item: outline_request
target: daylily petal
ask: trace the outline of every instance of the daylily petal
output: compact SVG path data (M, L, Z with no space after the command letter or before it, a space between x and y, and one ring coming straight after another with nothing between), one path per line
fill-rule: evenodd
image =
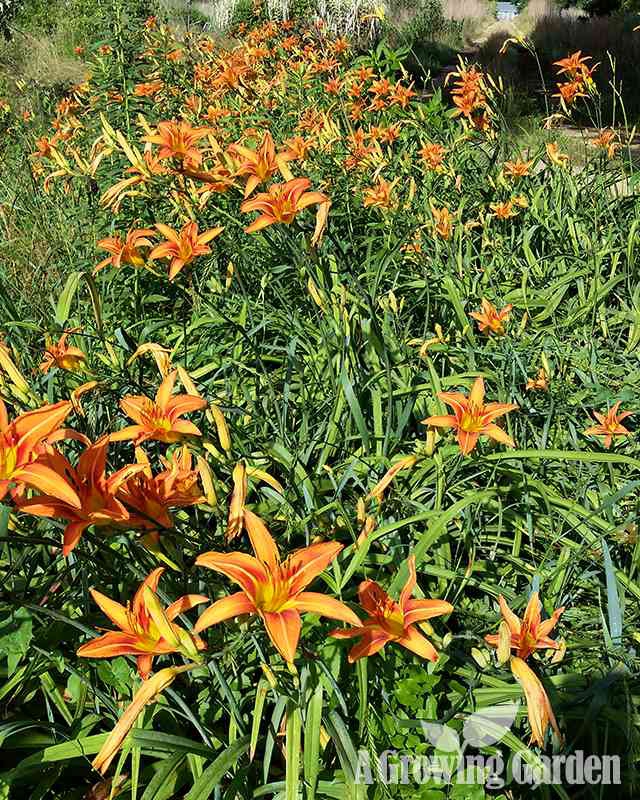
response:
M438 658L437 650L433 646L415 627L411 626L405 630L404 636L395 640L399 644L403 646L421 657L435 662Z
M321 593L309 592L301 592L295 599L295 608L301 613L311 613L337 620L343 621L355 626L361 626L361 619L349 608L342 602L336 599Z
M301 619L297 610L289 609L278 612L260 612L270 639L278 651L287 663L293 663L299 639L301 627Z
M213 625L231 618L247 614L257 613L257 610L252 600L243 592L240 592L227 596L215 602L200 615L194 627L194 631L198 633Z

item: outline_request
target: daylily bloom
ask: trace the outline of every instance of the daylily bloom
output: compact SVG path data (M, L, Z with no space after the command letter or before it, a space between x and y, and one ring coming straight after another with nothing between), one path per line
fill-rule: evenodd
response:
M178 452L166 457L160 457L164 470L154 476L147 456L141 448L136 448L136 462L143 465L144 469L128 478L121 486L118 493L118 498L129 511L138 512L132 521L135 527L155 530L159 527L169 528L174 525L169 509L189 506L203 503L207 500L200 486L201 470L192 468L192 457L187 447L183 446Z
M530 174L530 170L533 165L534 161L524 161L520 159L516 159L515 161L508 161L504 163L503 170L504 175L516 179L528 176Z
M54 487L56 494L50 490L42 495L27 499L17 499L16 503L21 511L38 516L64 519L68 521L63 538L63 553L65 557L75 548L86 528L92 525L101 526L128 523L129 513L117 498L118 489L131 475L143 469L143 465L127 465L107 478L105 471L109 436L104 436L96 442L88 446L79 458L78 465L74 468L62 454L54 450L42 457L48 471L56 473L57 481ZM67 497L61 498L59 489L64 486Z
M522 687L527 701L527 711L531 729L531 742L543 747L547 730L550 724L560 739L561 736L548 696L540 680L522 658L512 657L510 661L511 671Z
M616 133L612 130L603 130L597 137L592 140L591 144L594 148L602 150L606 152L608 158L611 159L615 156L617 150L621 147L620 143L616 141Z
M539 368L536 378L528 379L526 385L526 390L529 391L536 390L543 391L547 391L549 387L549 376L544 367Z
M264 183L278 171L282 172L282 166L288 159L288 153L284 151L276 153L275 144L270 132L266 132L259 147L255 150L238 144L232 145L229 149L232 154L240 157L241 161L237 170L237 175L247 176L247 181L244 193L245 198L249 196L259 184Z
M580 78L569 82L561 83L556 84L558 91L553 97L558 97L568 105L574 103L576 99L587 96L583 90L584 84Z
M551 162L557 166L565 166L569 160L569 156L567 154L560 152L557 143L546 143L546 152Z
M258 614L263 621L271 641L285 660L290 663L294 660L301 628L301 613L308 612L357 625L361 624L356 614L340 601L323 594L304 590L337 556L344 546L334 542L317 543L296 551L281 561L276 544L262 521L248 509L244 511L244 520L256 557L239 552L225 553L208 552L199 556L194 563L220 572L239 585L242 591L216 601L200 616L195 627L196 632L233 617L245 614Z
M173 370L162 382L154 400L144 396L125 396L120 403L120 408L136 423L110 435L111 441L122 441L132 439L136 446L149 439L170 443L178 442L185 435L201 435L200 430L191 422L180 419L183 414L203 409L207 404L203 398L187 394L172 395L173 389L177 375L177 370Z
M482 306L481 311L477 312L471 312L470 316L477 321L480 332L494 333L500 335L505 333L504 323L508 321L512 308L512 304L508 304L498 312L494 305L484 297L481 302Z
M626 436L630 434L629 430L621 424L622 420L635 413L630 411L618 412L621 402L619 400L615 405L604 414L594 411L593 414L599 424L588 428L584 432L585 435L604 436L603 446L609 450L614 437Z
M131 703L125 710L99 752L92 762L94 768L104 775L121 746L126 736L146 706L157 698L161 692L167 688L179 674L195 668L196 664L188 664L177 667L169 667L161 670L148 680L144 681L134 696Z
M411 555L407 561L409 574L398 601L393 600L375 581L369 580L361 582L358 592L360 603L368 617L356 628L334 630L330 635L336 638L351 638L361 636L363 640L354 646L349 653L348 659L351 664L360 658L375 654L389 642L394 642L428 660L437 661L438 653L434 646L418 631L416 624L453 611L453 606L448 601L431 599L413 600L411 596L416 585L415 557Z
M437 397L453 408L453 414L431 416L423 421L423 424L439 427L452 428L456 431L456 437L462 454L467 455L475 448L480 436L486 436L509 447L515 447L515 443L506 432L494 423L496 419L513 410L518 408L517 404L492 402L485 405L484 400L485 391L483 377L478 377L475 382L468 397L460 392L439 392Z
M558 75L566 73L569 77L574 78L578 76L590 75L594 68L589 68L586 64L587 60L592 60L592 56L583 56L580 50L569 56L552 63L560 68L558 70Z
M76 508L80 507L80 500L77 494L54 469L42 460L47 450L46 445L47 439L60 430L60 426L72 409L71 401L63 401L21 414L10 422L5 404L0 399L0 500L4 498L12 483L18 487L26 485L51 496Z
M555 610L550 618L544 621L541 620L541 613L542 605L539 599L538 592L533 592L530 597L522 620L510 609L502 595L499 598L499 602L501 614L508 627L510 635L510 648L515 651L518 658L525 660L537 649L559 649L559 643L548 637L564 611L564 607ZM500 634L492 634L485 636L485 640L490 646L498 648L500 642Z
M431 170L441 170L444 158L446 152L444 146L438 143L427 143L422 146L418 153Z
M453 226L454 217L446 206L439 209L432 204L431 209L434 220L434 233L441 238L447 240L451 238Z
M68 371L76 371L82 367L86 361L86 357L82 350L67 344L67 337L75 331L65 331L56 344L49 343L45 351L42 362L38 368L45 374L51 367L55 366Z
M313 191L307 191L311 184L308 178L296 178L284 183L274 184L270 186L267 192L259 193L256 197L244 201L239 208L243 212L259 211L261 215L245 229L245 233L253 233L275 223L291 224L295 218L298 212L311 205L329 203L329 198L321 192Z
M144 267L148 258L141 253L140 248L145 247L149 248L153 247L153 243L148 237L153 236L155 232L151 229L135 229L129 231L123 241L119 233L101 240L97 243L98 247L112 254L97 265L94 269L94 274L108 265L118 268L124 263L135 267Z
M143 141L161 146L158 153L158 159L174 158L183 162L185 166L198 166L202 161L202 154L195 144L210 133L210 128L194 128L186 121L165 121L158 123L156 134L144 137Z
M225 229L221 227L217 227L198 234L198 226L196 222L187 222L178 233L165 224L157 223L156 228L167 240L156 246L149 255L150 260L167 257L171 258L168 279L173 280L176 275L186 266L192 263L194 259L198 256L210 253L212 249L206 245Z
M371 207L390 208L393 202L392 197L392 192L399 179L389 182L379 176L374 186L364 190L363 195L364 196L363 203L364 207Z
M518 212L514 209L514 204L512 200L508 200L500 203L491 203L490 208L497 219L503 219L501 220L509 219L516 216Z
M93 599L103 612L117 627L120 631L110 631L82 645L77 652L77 656L91 658L106 658L129 655L136 656L138 672L143 679L147 679L151 671L154 656L177 652L196 660L198 651L207 648L202 640L176 624L173 619L199 604L209 601L206 596L194 594L184 595L164 609L156 593L159 580L165 570L160 567L152 571L140 585L133 598L132 602L125 607L94 589L89 589Z

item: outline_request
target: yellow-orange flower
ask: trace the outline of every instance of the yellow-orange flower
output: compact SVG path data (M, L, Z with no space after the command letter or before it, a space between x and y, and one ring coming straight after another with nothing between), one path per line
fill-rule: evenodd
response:
M172 281L178 273L186 266L192 263L195 258L211 252L208 243L220 234L225 228L217 227L199 234L197 222L187 222L179 232L162 223L156 223L156 229L167 239L155 247L149 255L149 259L170 258L170 264L168 276Z
M490 208L497 219L505 220L516 216L518 212L514 208L514 204L512 200L508 200L503 202L490 204Z
M144 141L161 146L157 155L160 160L171 158L181 161L186 166L197 166L201 164L203 156L201 152L196 146L197 142L209 134L211 129L205 127L193 128L187 121L163 121L158 124L156 133L145 137Z
M129 520L129 513L117 498L118 489L131 475L142 469L142 465L128 465L109 476L105 474L107 449L110 437L106 436L89 445L79 458L78 465L74 468L60 452L52 451L42 457L48 469L56 474L58 484L66 487L68 495L75 499L74 503L51 492L33 498L16 500L21 511L38 516L67 520L63 538L63 555L67 556L76 546L85 530L92 525L101 526L125 523Z
M0 501L6 495L12 485L18 488L28 486L55 497L76 508L80 508L81 502L77 494L62 477L63 473L59 473L43 460L48 451L47 442L53 435L61 433L60 426L72 409L72 402L63 401L24 413L9 421L7 410L4 402L0 399Z
M496 308L488 299L482 297L482 306L481 311L475 312L471 312L470 316L478 322L478 327L481 332L494 333L502 336L505 332L504 324L508 321L512 308L512 304L507 304L504 308L499 311Z
M245 233L253 233L275 223L291 224L299 212L310 205L329 203L329 198L321 192L313 191L309 192L310 182L308 178L296 178L286 182L271 185L267 192L262 193L242 203L240 209L244 212L258 211L261 215L245 229Z
M555 143L546 143L546 152L551 162L557 166L565 166L569 160L569 156L567 154L560 152L558 145Z
M232 155L239 157L240 161L236 173L241 176L247 176L247 180L244 193L246 199L260 184L265 182L278 171L282 172L282 165L289 159L288 151L276 152L274 141L270 132L266 132L259 147L255 150L238 144L233 145L228 149Z
M112 254L94 267L94 274L108 265L118 268L123 264L127 264L137 268L146 265L147 258L139 248L153 248L153 243L148 237L153 236L155 232L151 229L135 229L129 231L124 239L118 234L98 241L97 246Z
M364 207L378 207L387 209L391 207L393 203L392 194L393 190L399 179L389 182L380 176L376 179L376 184L372 187L365 189L363 193L364 197L363 202Z
M203 398L187 394L172 395L178 371L173 370L162 382L154 400L144 396L125 396L120 403L120 408L136 423L110 435L110 441L133 440L136 446L149 439L170 443L178 442L185 435L201 435L200 431L193 423L179 418L184 414L203 409L207 404Z
M358 591L359 601L367 616L356 628L334 630L330 635L336 638L345 638L362 637L361 641L352 648L347 658L351 664L360 658L373 655L383 648L388 642L395 642L421 657L436 662L439 656L434 646L419 632L416 625L432 618L450 613L454 610L452 605L445 600L423 599L415 600L411 598L416 582L415 556L411 555L407 561L409 575L398 601L393 600L375 581L367 580L361 583Z
M444 160L445 150L444 146L438 143L425 143L418 152L420 156L428 167L430 170L438 171L442 169L442 165Z
M590 427L584 431L584 435L600 436L604 437L603 444L606 449L610 448L614 438L627 436L631 433L626 427L621 424L622 420L632 415L634 413L629 411L619 412L621 401L618 402L604 414L595 411L592 412L598 423L597 425Z
M143 465L144 469L128 478L120 487L117 496L132 515L132 526L156 531L157 527L168 528L173 527L173 519L169 510L204 503L206 499L200 486L201 470L193 467L191 454L185 445L180 450L160 459L164 469L154 476L149 461L145 453L140 448L136 448L136 462Z
M533 164L533 161L524 161L520 159L516 159L515 161L508 161L504 163L503 170L504 175L516 179L522 178L530 175L530 170Z
M154 656L178 652L192 659L197 656L198 650L207 649L203 641L175 623L174 619L195 606L208 601L207 596L192 594L183 596L164 609L156 593L159 580L165 569L160 567L152 571L140 585L133 598L132 602L125 607L94 589L89 590L93 599L107 617L118 627L119 631L109 631L81 646L77 652L78 656L89 658L107 658L130 655L136 656L138 672L143 679L147 679L151 671Z
M434 220L434 231L437 236L448 241L450 239L453 231L453 226L454 216L445 205L440 210L432 204L431 209Z
M603 130L597 137L592 140L591 144L594 148L603 150L607 155L609 159L613 158L620 147L620 145L616 140L616 133L612 130Z
M317 543L293 552L285 561L281 561L276 544L262 521L250 511L245 510L244 515L246 527L255 553L255 557L240 552L224 553L211 552L200 555L195 564L220 572L239 585L242 591L218 600L205 610L196 623L195 631L199 633L206 628L236 616L247 614L259 614L273 644L285 660L290 663L294 660L301 629L301 613L311 613L358 625L360 621L356 614L343 603L324 594L304 590L336 557L344 546L334 542Z
M535 390L542 391L548 391L549 385L549 376L546 370L542 366L538 371L536 378L528 379L526 385L526 390L531 391Z
M76 347L67 344L67 337L75 331L65 331L56 344L51 343L47 345L42 362L38 368L44 373L54 366L67 371L76 371L82 368L86 361L86 357L82 350Z
M566 74L571 78L581 77L582 78L589 76L595 67L589 68L585 62L592 60L591 56L582 56L582 51L577 51L563 59L553 62L554 66L558 66L557 74Z
M453 414L431 416L423 421L423 424L439 427L451 428L455 430L458 444L463 455L469 454L476 446L480 436L486 436L509 447L515 447L515 443L502 428L495 424L495 420L507 413L518 408L517 404L492 402L485 405L484 400L485 389L482 377L477 377L468 397L460 392L438 392L438 398L453 408Z
M542 605L540 601L538 592L533 592L530 597L522 620L510 609L502 595L498 598L502 618L508 627L510 635L510 649L515 651L516 656L525 660L537 649L558 649L559 644L548 636L564 611L564 607L555 610L549 619L542 621L541 616ZM500 634L485 635L485 640L490 646L498 648L500 641Z

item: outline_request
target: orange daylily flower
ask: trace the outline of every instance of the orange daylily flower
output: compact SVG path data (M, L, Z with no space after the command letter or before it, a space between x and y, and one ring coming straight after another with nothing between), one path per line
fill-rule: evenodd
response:
M159 457L164 469L154 476L147 456L141 448L136 448L136 461L144 466L143 470L129 477L121 486L118 492L118 498L133 515L135 527L155 530L159 527L172 528L173 520L169 510L203 503L207 500L200 486L201 470L193 468L191 452L184 445L178 452L165 457Z
M259 211L261 215L245 229L245 233L253 233L275 223L291 224L299 211L313 204L324 204L329 202L329 198L321 192L313 191L307 191L311 184L308 178L296 178L284 183L274 184L270 186L267 192L259 193L256 197L244 201L239 208L243 212Z
M438 235L441 238L447 240L451 238L453 227L454 216L445 205L440 210L431 203L431 209L434 220L434 233Z
M229 150L233 155L241 158L237 171L238 175L247 176L247 181L244 193L245 198L249 196L259 184L264 183L278 171L282 172L282 165L289 159L288 152L284 151L276 153L275 144L270 132L266 132L259 147L255 150L236 144L230 146Z
M499 600L501 615L509 630L510 636L510 649L514 650L518 658L525 660L537 649L559 649L559 644L548 636L564 611L564 607L555 610L550 618L544 621L541 620L541 613L542 605L540 601L538 592L533 592L530 597L522 621L510 608L501 594ZM498 648L500 641L500 634L485 635L485 640L490 646Z
M503 164L503 171L504 175L515 179L517 179L528 176L530 174L530 170L533 165L534 161L524 161L520 159L516 159L515 161L508 161Z
M566 73L569 77L574 78L577 76L582 76L586 73L588 75L592 72L595 67L591 68L587 67L586 62L593 59L591 56L583 56L580 50L569 56L552 63L560 68L558 70L558 75Z
M186 394L172 395L178 370L174 370L162 381L154 400L144 396L125 396L120 403L121 410L137 423L110 435L110 441L133 440L136 446L149 439L170 443L178 442L185 435L201 435L200 430L191 422L180 419L183 414L203 409L207 406L206 400L197 396Z
M560 739L561 736L548 696L540 680L522 658L512 657L510 661L510 666L512 673L520 684L525 694L527 705L527 711L531 729L531 742L543 747L547 730L550 724Z
M471 312L470 316L478 322L478 327L481 332L494 333L503 336L505 332L504 323L508 321L512 308L512 304L508 304L502 309L499 312L494 305L484 297L481 302L482 306L481 311L477 312Z
M60 426L72 409L71 401L63 401L21 414L10 423L5 403L0 398L0 501L4 498L12 483L19 488L25 485L52 496L76 508L80 507L81 503L77 494L55 470L43 460L47 452L47 440L55 434L61 432Z
M157 223L155 227L167 240L156 246L148 256L152 260L159 258L171 258L168 279L173 280L178 273L186 266L192 263L197 256L211 253L211 248L206 245L225 229L221 227L217 227L198 234L198 226L196 222L187 222L178 233L165 224Z
M555 143L546 143L546 152L551 162L557 166L565 166L569 160L569 156L567 154L560 152L558 145Z
M511 199L500 203L491 203L490 208L497 219L505 220L517 216L517 212L514 208L514 203Z
M580 78L572 81L560 84L556 84L558 91L553 97L558 97L568 105L573 104L578 98L587 96L583 90L584 84Z
M281 561L276 544L262 521L252 512L244 510L245 523L256 557L239 552L225 553L208 552L199 556L195 563L222 573L240 586L242 591L216 601L200 616L195 627L196 632L233 617L245 614L258 614L264 622L267 633L277 650L289 664L294 660L301 628L301 613L311 613L358 625L360 621L355 613L340 601L320 593L305 591L306 587L332 562L343 548L342 544L331 542L317 543L296 551Z
M597 137L592 140L591 144L594 148L604 150L610 160L615 156L617 150L621 147L620 143L616 141L616 132L612 130L603 130Z
M38 368L44 373L54 366L69 371L76 371L82 367L85 363L86 357L82 350L67 344L67 337L76 330L73 330L64 332L56 344L51 343L47 346L41 363Z
M200 150L196 147L196 143L210 133L210 129L205 127L194 128L186 121L166 121L158 123L156 134L144 137L143 141L159 145L158 160L173 158L182 161L185 166L197 166L201 164L203 156Z
M78 465L74 468L62 454L54 450L42 457L48 469L56 474L57 485L64 486L69 497L75 498L73 502L50 491L29 499L17 499L16 504L21 511L38 516L64 519L68 522L63 535L63 553L65 557L76 547L85 529L92 525L101 526L127 523L130 518L129 513L117 497L121 485L133 474L144 469L140 464L128 465L107 477L105 473L109 436L103 436L93 444L89 445L79 458Z
M178 652L191 659L197 658L197 652L207 648L200 638L177 625L173 619L199 604L209 601L206 596L194 594L184 595L164 609L156 594L159 580L165 571L162 566L152 571L140 585L133 598L132 602L125 607L94 589L89 589L93 599L107 617L118 627L120 631L110 631L82 645L77 652L77 656L89 658L107 658L130 655L136 656L138 672L143 679L147 679L151 671L154 656Z
M134 267L143 267L148 259L140 253L140 248L145 247L149 248L153 247L153 243L148 237L153 236L155 232L151 229L135 229L129 231L123 241L119 234L100 240L96 245L112 254L99 263L94 269L94 274L108 265L118 268L123 264L128 264Z
M539 368L536 378L528 379L526 385L526 390L529 391L536 390L543 391L547 391L549 387L549 376L544 367Z
M463 455L468 455L476 446L480 436L486 436L509 447L515 447L515 443L502 428L495 424L494 420L513 410L518 408L517 404L492 402L485 405L484 400L485 391L483 377L477 377L468 397L460 392L439 392L437 397L453 408L453 414L431 416L423 420L423 424L439 427L452 428L456 431L457 442Z
M430 169L438 171L442 169L443 162L446 151L443 145L436 143L425 143L418 152L418 153Z
M356 628L334 630L330 635L336 638L351 638L361 636L363 640L354 646L349 653L348 659L351 664L360 658L373 655L383 648L389 642L395 642L421 657L435 662L438 658L437 649L417 630L416 625L432 618L451 613L454 609L448 601L433 599L415 600L411 598L416 582L415 556L411 555L407 561L409 575L398 601L393 600L376 582L371 580L363 581L359 587L358 594L360 603L368 617Z
M584 432L585 435L604 436L603 444L606 449L609 449L613 441L614 437L627 436L631 433L626 427L621 424L622 420L635 413L630 411L618 412L621 402L619 400L615 405L604 414L594 411L593 414L599 424L588 428Z
M376 179L376 184L372 187L365 189L363 193L363 204L365 208L370 207L376 207L388 209L393 205L392 192L394 188L399 181L399 178L389 182L380 176Z

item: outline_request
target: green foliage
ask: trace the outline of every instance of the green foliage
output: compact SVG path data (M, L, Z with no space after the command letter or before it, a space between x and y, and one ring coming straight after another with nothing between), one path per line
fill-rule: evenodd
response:
M165 59L178 43L163 33L144 34L124 15L109 22L110 55L89 44L92 80L73 112L82 125L58 147L69 169L43 183L60 165L51 157L34 158L37 137L51 134L50 126L7 111L0 187L2 335L31 387L30 405L60 400L87 380L99 381L72 419L74 429L93 440L126 424L117 404L125 395L154 395L160 380L154 361L137 348L154 341L187 370L201 394L222 409L232 437L228 452L206 415L194 416L204 435L189 444L210 462L218 503L181 509L156 543L125 528L90 527L67 559L60 555L63 520L39 519L13 510L0 512L0 565L4 586L0 609L1 791L6 797L97 798L113 793L127 800L230 798L511 798L569 796L563 787L485 789L482 785L357 787L352 770L356 751L447 754L470 713L522 696L507 668L497 665L483 639L499 622L495 601L501 593L520 615L533 588L540 588L546 615L562 604L567 653L559 664L535 659L566 737L562 749L622 755L625 789L637 781L639 674L638 494L640 461L636 419L627 420L632 434L607 450L583 433L593 412L619 401L633 411L640 388L640 291L637 285L639 207L637 169L624 149L611 160L590 146L566 168L552 164L544 147L557 139L542 128L526 156L503 125L492 97L493 127L487 136L462 125L439 92L353 123L345 97L328 94L325 74L292 70L282 88L269 55L246 84L224 95L193 79L194 64L209 57L188 36L183 60ZM428 664L394 643L354 666L345 659L349 644L327 637L335 623L306 614L295 668L286 667L254 616L207 630L203 665L183 675L140 717L105 785L89 765L139 684L132 658L80 659L76 649L108 624L87 590L93 587L125 604L151 569L166 566L159 593L164 603L192 591L216 599L231 591L228 580L194 565L196 556L208 550L249 549L245 534L229 544L225 536L233 467L241 460L268 472L283 485L282 493L254 474L249 479L247 505L268 523L283 555L316 539L337 540L344 550L313 587L357 607L358 584L373 579L398 598L407 556L416 556L419 596L448 598L456 611L428 632L441 656ZM184 170L155 174L109 208L103 194L134 173L122 140L143 150L148 125L184 116L195 125L220 104L233 112L215 120L215 142L255 147L267 128L279 148L296 133L302 112L322 112L333 125L312 134L320 141L305 161L288 164L332 199L326 236L312 248L313 216L308 208L292 222L247 235L242 183L207 197ZM169 282L161 258L145 269L109 266L94 276L104 237L163 222L176 228L194 216L201 229L225 225L208 252ZM427 440L424 418L445 412L438 391L468 390L477 375L485 376L489 400L519 404L505 424L516 450L484 442L466 459L449 433ZM71 338L88 357L85 372L39 371L45 337L78 328ZM408 51L384 43L360 61L342 54L339 75L370 66L394 84ZM413 453L417 463L397 475L381 502L367 501L377 527L359 544L358 504L398 459ZM399 139L351 168L353 129L372 127L399 126ZM484 336L470 317L484 298L514 307L506 336ZM503 742L477 751L538 759L522 712ZM396 183L390 208L366 207L362 200L378 175ZM109 472L134 460L132 445L114 442L109 451ZM428 169L420 152L429 141L444 146L443 168ZM440 237L434 228L433 205L455 215L450 237ZM503 167L519 157L534 161L529 175L513 183ZM12 416L25 405L5 371L1 387ZM152 77L164 83L157 102L134 91ZM550 373L548 392L525 389L543 366ZM493 206L517 198L517 216L499 220ZM423 735L423 721L443 727L435 744ZM74 464L83 446L73 439L61 445ZM155 464L165 445L144 444ZM195 95L203 102L198 116L185 101ZM307 37L325 58L317 31ZM180 663L176 655L162 655L157 664ZM585 787L585 797L600 797L600 787ZM178 619L189 630L195 611Z

